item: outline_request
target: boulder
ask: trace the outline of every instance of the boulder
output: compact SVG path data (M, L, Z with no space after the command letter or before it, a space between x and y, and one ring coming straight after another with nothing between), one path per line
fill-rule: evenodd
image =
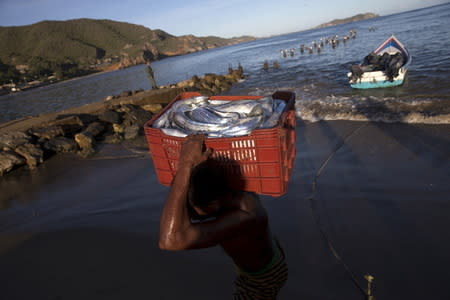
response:
M14 152L7 151L5 152L0 152L0 176L10 171L14 168L25 164L25 159L20 156L14 153Z
M144 123L151 119L153 115L154 114L150 112L145 110L139 106L131 105L127 105L127 110L123 118L123 123L125 126L129 126L136 125L140 127L141 127L145 124Z
M121 134L115 133L107 133L104 137L103 142L106 143L111 144L115 144L119 143L123 141L123 136Z
M20 131L11 131L0 134L0 150L3 149L5 150L14 149L23 144L28 143L31 139L31 137L25 133Z
M87 134L81 133L77 133L74 138L80 149L81 149L79 153L80 155L85 157L91 155L95 153L95 138Z
M45 127L54 126L61 127L64 133L63 135L66 136L72 136L83 128L89 123L92 122L92 115L86 115L82 116L74 115L69 116L63 115L57 119L48 123L41 127ZM87 120L86 121L82 120L82 118Z
M63 136L65 133L61 126L49 126L51 127L46 127L34 128L30 129L29 133L39 138L41 138L49 140L58 136Z
M125 129L125 126L122 124L113 124L113 129L114 133L116 133L120 134L124 133Z
M85 127L91 123L98 120L98 119L97 115L93 114L85 113L81 113L79 114L69 114L59 115L57 120L55 121L57 126L58 125L75 125L75 124L79 126Z
M190 87L194 86L195 83L192 80L188 79L189 80L182 81L177 83L176 86L182 88L186 87Z
M118 124L121 123L121 114L113 110L104 110L98 115L98 119L105 122L114 124Z
M114 96L111 95L106 97L102 100L105 101L110 101L114 99Z
M88 156L95 153L96 140L95 138L99 135L105 130L105 126L99 122L94 122L89 125L83 132L79 133L74 136L75 141L78 145L81 150L80 153L83 156Z
M132 91L124 91L118 96L123 97L127 97L132 95Z
M25 158L26 162L30 169L34 169L37 165L43 163L44 158L44 152L39 146L35 144L28 143L18 146L15 150L16 153Z
M102 123L98 122L94 122L90 124L89 124L83 132L83 133L91 135L93 137L95 137L99 135L105 130L105 126Z
M124 134L124 138L127 140L129 140L137 138L139 135L141 127L137 125L132 125L130 126L125 128Z
M214 82L217 77L217 75L216 74L208 73L203 76L203 81L208 83L209 84L214 84Z
M144 110L152 112L154 114L159 112L163 107L161 104L146 104L148 105L143 105L142 107Z
M201 82L201 89L211 90L212 86L212 85L207 82Z
M60 136L51 139L44 144L44 148L51 151L58 153L62 153L73 152L77 150L77 143L72 139Z

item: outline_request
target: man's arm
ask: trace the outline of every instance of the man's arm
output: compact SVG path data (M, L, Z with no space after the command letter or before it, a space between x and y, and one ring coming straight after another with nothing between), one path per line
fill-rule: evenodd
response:
M187 194L191 173L194 167L208 158L210 150L203 151L203 146L204 136L201 135L189 136L183 145L180 156L180 161L177 173L165 204L163 210L160 222L160 233L159 248L167 250L179 250L211 247L232 236L244 229L259 225L260 222L267 222L266 214L261 214L255 213L259 210L249 209L245 209L253 202L258 200L246 197L242 208L228 212L220 216L215 220L201 223L191 223L190 217L187 205Z

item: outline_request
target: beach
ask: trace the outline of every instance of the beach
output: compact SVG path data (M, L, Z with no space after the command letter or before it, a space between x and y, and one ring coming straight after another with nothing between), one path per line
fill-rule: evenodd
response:
M344 121L323 121L311 123L299 120L297 124L297 155L287 194L277 198L261 197L268 212L272 233L278 237L285 251L289 268L289 278L278 299L365 299L363 295L330 249L330 244L362 287L366 288L367 284L363 276L369 274L375 277L375 295L377 299L447 299L446 285L450 263L450 243L445 235L450 225L449 174L450 125L432 125ZM3 299L231 299L235 273L233 264L220 248L179 252L167 252L158 249L159 217L168 189L158 183L145 143L138 147L124 143L119 145L103 145L98 154L88 159L67 155L56 155L33 171L18 170L1 178L0 215L0 279Z

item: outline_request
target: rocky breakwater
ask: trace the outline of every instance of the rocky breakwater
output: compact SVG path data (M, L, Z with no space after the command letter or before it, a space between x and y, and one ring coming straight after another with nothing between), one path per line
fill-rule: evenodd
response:
M195 76L195 75L189 79L182 81L178 83L163 87L164 88L181 88L185 89L189 91L199 91L203 94L208 95L213 95L221 93L227 91L235 83L239 82L245 78L243 69L240 65L237 69L229 69L228 74L224 75L221 75L209 73L201 77Z
M143 125L181 92L190 91L197 91L206 95L218 94L227 90L235 83L244 78L243 69L239 68L238 70L229 70L229 74L225 75L207 74L201 77L195 76L188 80L166 87L155 90L141 91L127 91L115 96L110 96L101 101L55 113L49 113L8 122L0 125L0 176L19 168L33 169L54 155L61 153L76 153L82 157L94 156L99 143L119 143L125 140L133 141L140 138L143 142Z

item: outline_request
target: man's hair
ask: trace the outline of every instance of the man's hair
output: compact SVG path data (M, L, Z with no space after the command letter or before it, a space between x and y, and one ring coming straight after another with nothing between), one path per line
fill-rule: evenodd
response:
M211 202L217 200L222 196L228 192L228 180L224 168L217 164L209 160L208 160L196 166L193 170L190 178L190 182L188 190L188 201L192 206L203 207L207 206Z

